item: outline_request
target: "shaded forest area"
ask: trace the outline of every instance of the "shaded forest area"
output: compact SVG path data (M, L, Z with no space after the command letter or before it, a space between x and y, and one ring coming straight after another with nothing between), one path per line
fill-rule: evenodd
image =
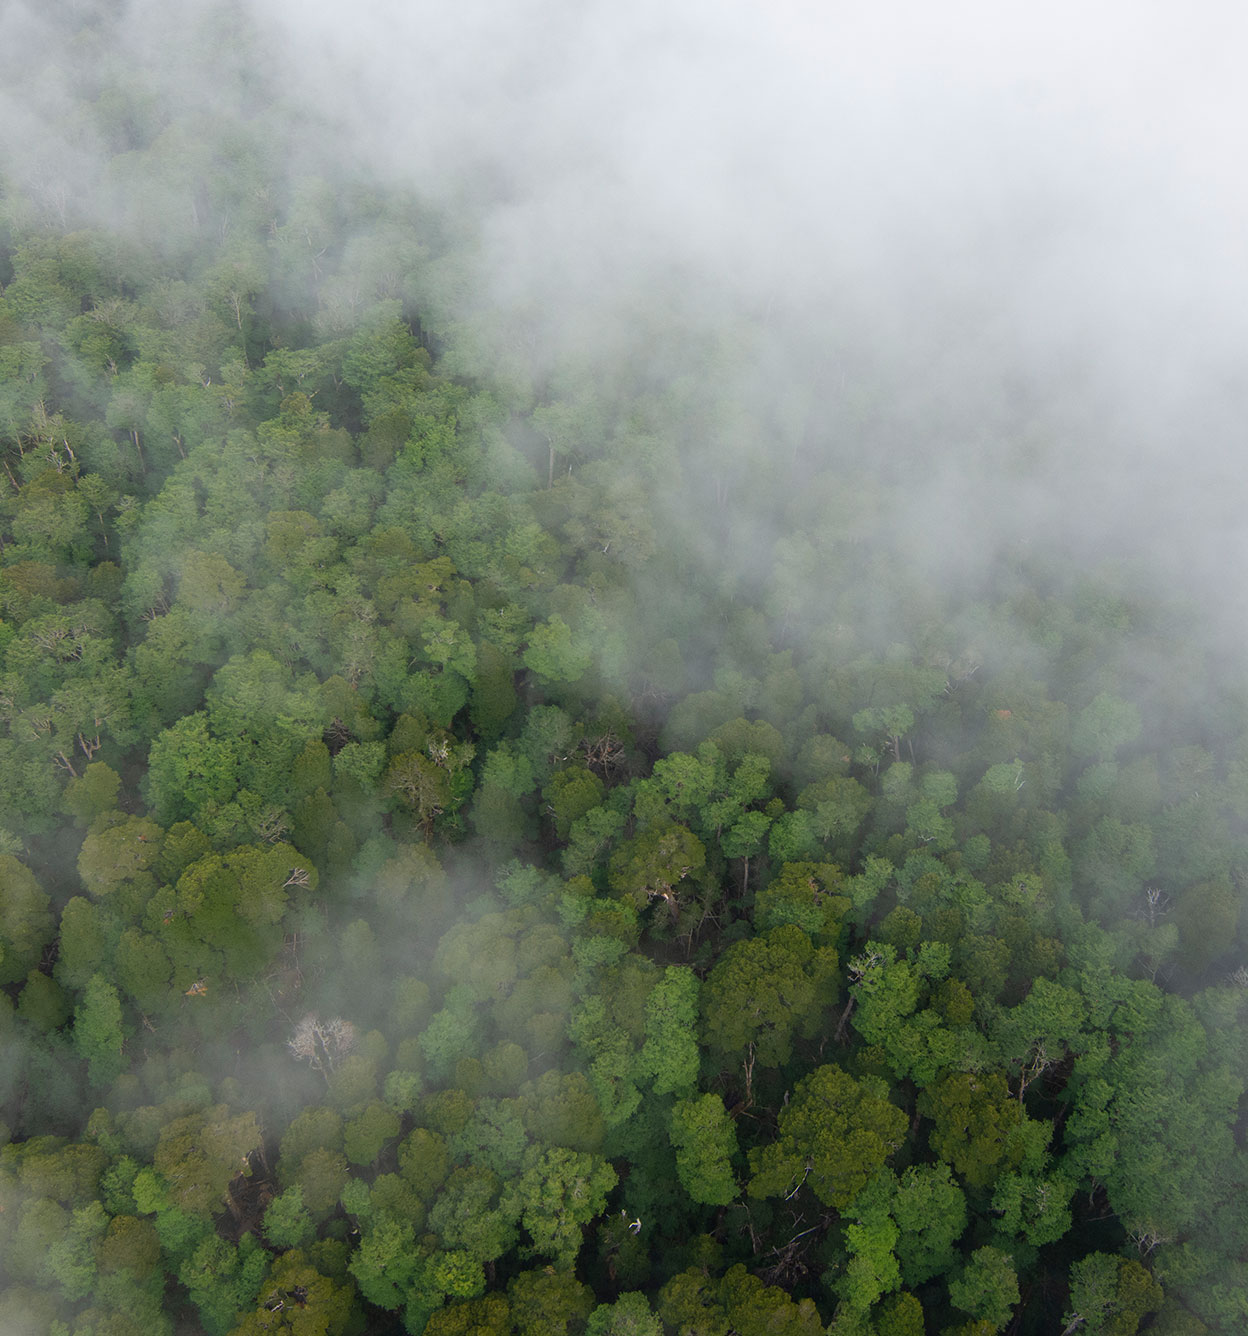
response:
M474 240L445 206L281 170L265 107L223 132L125 82L102 80L72 110L110 150L89 219L56 189L4 182L0 228L0 1327L68 1336L375 1332L619 1336L1235 1333L1248 1329L1248 1208L1244 1147L1248 703L1187 608L1141 595L1114 565L1082 570L1020 547L972 581L943 587L903 558L889 531L907 469L864 464L887 416L865 375L835 426L717 392L752 362L764 334L745 313L698 326L660 302L638 322L647 355L604 378L574 363L532 371L517 332L463 298Z

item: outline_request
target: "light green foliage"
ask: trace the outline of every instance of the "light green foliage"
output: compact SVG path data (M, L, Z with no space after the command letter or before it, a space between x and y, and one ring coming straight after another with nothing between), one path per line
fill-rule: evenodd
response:
M553 685L574 683L582 677L592 661L592 653L588 645L579 637L575 636L565 621L557 615L553 615L544 622L534 627L529 634L527 646L522 655L523 664L543 683Z
M298 1248L307 1244L312 1238L314 1229L312 1220L303 1202L302 1188L296 1185L273 1199L265 1210L263 1227L265 1238L278 1249Z
M1005 1326L1019 1300L1019 1290L1014 1266L1009 1254L993 1247L982 1247L974 1252L960 1274L950 1279L948 1288L950 1300L954 1306L976 1319L991 1323L995 1330Z
M257 1296L259 1307L242 1320L233 1330L233 1336L270 1336L274 1333L288 1333L292 1336L345 1336L354 1326L354 1288L350 1282L321 1274L302 1251L295 1249L282 1254L274 1263Z
M1076 991L1041 977L1034 984L1025 999L1018 1005L1002 1013L993 1029L994 1045L1013 1068L1025 1076L1040 1064L1060 1062L1065 1055L1082 1047L1086 1010L1083 1000Z
M197 813L211 804L222 804L229 800L237 788L239 758L235 747L210 735L206 713L200 711L180 719L152 741L144 785L145 796L154 818L163 826L184 818L195 819Z
M863 1313L876 1304L882 1295L896 1288L900 1283L900 1271L893 1251L898 1235L897 1226L885 1212L878 1211L866 1214L857 1221L846 1226L845 1236L849 1259L842 1276L836 1285L837 1294L852 1309Z
M153 1275L160 1261L160 1242L153 1224L132 1215L116 1215L109 1221L105 1235L96 1245L95 1252L97 1262L101 1273L125 1271L141 1282Z
M592 1291L570 1272L545 1268L522 1272L508 1284L511 1318L518 1336L570 1336L588 1316L594 1305Z
M11 984L23 979L38 963L44 945L53 935L54 921L49 906L49 898L39 886L33 874L10 853L0 854L0 984Z
M658 1311L668 1328L682 1336L766 1336L773 1332L788 1336L823 1336L824 1327L811 1299L794 1302L780 1287L767 1286L740 1265L735 1265L720 1279L713 1279L701 1268L685 1270L667 1282L659 1294Z
M589 1317L585 1330L585 1336L663 1336L663 1324L651 1308L645 1296L637 1292L623 1293L613 1304L600 1304Z
M918 948L915 964L897 958L892 945L869 942L863 954L850 961L851 990L858 1003L853 1016L854 1029L886 1055L890 1069L898 1077L909 1077L921 1086L931 1085L939 1073L960 1062L976 1046L974 1037L949 1029L940 1011L932 1008L917 1009L924 981L940 980L949 972L949 948L943 943L925 942Z
M1071 745L1076 754L1108 760L1123 747L1139 738L1142 725L1139 710L1135 705L1115 695L1103 692L1075 716L1071 732Z
M93 1086L100 1088L110 1086L122 1070L124 1038L121 1007L116 988L101 975L95 974L89 981L82 1001L75 1010L73 1034L75 1048L88 1065L89 1078Z
M721 833L737 826L754 804L764 802L771 793L772 755L778 753L768 725L746 725L739 741L723 729L716 731L715 747L724 757L730 773L720 772L708 800L699 803L701 824L707 832ZM764 739L760 741L754 734L756 729L764 730Z
M6 439L15 439L29 424L46 391L43 370L48 361L39 341L7 341L0 349L0 386L4 386L0 404L0 430ZM15 313L29 319L41 302L27 275L23 273L7 288L6 305ZM73 304L70 298L63 309L70 310ZM29 303L24 311L23 303Z
M482 1298L453 1303L431 1315L424 1331L426 1336L509 1336L512 1331L510 1306L502 1295L493 1294Z
M640 821L648 822L666 815L672 819L688 822L707 807L716 791L724 783L724 767L722 755L710 742L701 744L696 755L680 752L675 752L656 760L649 779L639 782L634 807Z
M1229 1114L1243 1092L1243 1079L1207 1056L1208 1040L1189 1004L1140 981L1131 986L1109 974L1103 979L1112 991L1102 1005L1118 1002L1111 1015L1118 1034L1116 1053L1102 1044L1075 1063L1075 1105L1064 1129L1071 1167L1105 1181L1115 1210L1129 1228L1156 1235L1175 1234L1192 1227L1229 1189L1217 1170L1229 1154ZM1093 991L1093 979L1087 980L1085 995Z
M317 871L288 844L246 845L223 854L211 854L193 863L179 876L174 899L153 902L146 921L151 930L159 935L174 962L174 985L182 991L201 975L210 977L222 968L227 975L247 977L265 966L281 944L281 923L292 894L307 897L317 884ZM166 922L163 912L166 905L174 911Z
M512 744L505 742L492 749L486 758L482 773L482 782L502 790L518 799L532 792L536 785L536 773L531 760L522 752L517 750Z
M98 816L115 808L121 781L117 772L103 762L89 762L80 776L72 778L67 785L64 796L64 805L80 825L87 826Z
M825 1204L843 1210L900 1144L906 1125L906 1115L887 1100L887 1086L873 1076L857 1081L835 1065L823 1065L799 1082L790 1103L780 1112L778 1140L751 1152L749 1193L756 1197L786 1196L805 1185Z
M857 1001L853 1022L855 1027L869 1043L881 1044L902 1027L917 1005L919 994L920 980L914 968L908 963L897 959L896 951L889 945L868 942L863 953L849 962L850 977L855 981L850 991Z
M297 678L269 652L258 648L244 655L236 654L218 669L205 694L210 728L214 736L237 743L241 778L246 786L265 795L285 794L293 783L295 793L306 793L329 784L328 755L319 739L310 737L328 722L314 677Z
M951 1179L947 1164L932 1166L910 1166L898 1180L885 1170L875 1175L846 1211L855 1222L846 1228L846 1245L851 1257L843 1275L836 1283L837 1292L852 1309L863 1312L876 1303L881 1294L895 1289L903 1282L914 1286L949 1268L956 1259L954 1245L968 1223L964 1196Z
M422 619L420 639L425 658L435 666L435 674L440 677L458 676L466 685L475 675L476 659L475 648L471 639L459 624L434 614ZM450 717L439 719L436 713L430 712L431 719L445 727L450 725Z
M615 1186L618 1176L609 1163L597 1156L560 1147L545 1151L535 1146L526 1153L523 1171L505 1190L502 1208L506 1215L519 1218L532 1243L532 1253L550 1258L557 1269L572 1269L580 1248L582 1228L604 1210L607 1193Z
M336 779L353 781L361 790L368 791L375 786L385 765L385 749L383 743L376 741L353 742L346 744L333 759L333 771Z
M191 1214L207 1218L220 1209L226 1198L230 1182L236 1174L243 1173L246 1156L262 1145L262 1137L255 1113L232 1114L226 1104L216 1106L174 1120L162 1128L153 1159L154 1165L170 1186L170 1198L176 1206Z
M896 870L891 862L873 854L867 857L860 873L846 880L845 889L850 898L856 920L864 921L880 894L894 877Z
M702 842L684 826L668 822L660 822L642 832L617 850L610 860L609 879L612 890L621 896L629 897L640 909L651 899L663 899L671 906L678 902L683 889L680 884L688 877L697 875L705 864L706 854Z
M737 1197L738 1190L730 1162L737 1149L736 1131L718 1094L708 1093L697 1097L683 1100L673 1107L671 1117L671 1141L676 1151L677 1167L682 1185L693 1201L709 1205L726 1205Z
M1151 829L1140 823L1124 823L1113 817L1106 817L1099 820L1075 848L1073 870L1076 883L1086 896L1091 911L1105 922L1112 923L1142 891L1155 869L1154 844Z
M998 1074L953 1073L943 1078L920 1095L919 1111L935 1122L931 1140L934 1149L973 1187L988 1186L1002 1170L1018 1164L1022 1150L1012 1133L1022 1123L1024 1115L1020 1105L1010 1095L1004 1079Z
M85 837L78 859L78 872L88 892L98 898L106 897L129 885L136 885L149 896L155 888L154 874L159 864L163 835L161 828L152 820L138 817L118 818L105 824L97 823Z
M606 805L591 810L573 824L563 856L563 868L568 877L587 875L595 870L604 851L623 830L626 824L625 814Z
M640 1105L642 1097L635 1080L636 1055L631 1037L625 1029L610 1017L604 998L590 994L569 1018L567 1035L588 1060L588 1078L607 1127L612 1128L626 1121Z
M696 1082L699 1063L696 1035L699 983L693 971L685 967L669 966L646 1000L646 1037L638 1059L638 1070L644 1077L651 1078L655 1095L685 1092Z
M458 1060L477 1051L480 1046L481 1022L474 1006L473 993L470 984L459 984L448 994L445 1006L433 1016L420 1037L420 1047L425 1059L427 1070L433 1079L442 1079L452 1071Z
M820 824L815 815L803 808L783 814L777 818L769 831L768 850L771 860L776 863L809 861L825 856L819 834Z
M956 1258L954 1247L966 1228L968 1217L965 1196L953 1180L948 1164L909 1166L892 1187L888 1208L899 1229L896 1250L904 1283L908 1286L920 1286L933 1276L948 1270Z
M201 702L201 665L213 657L205 627L183 607L177 606L164 615L152 617L143 640L134 649L132 657L136 683L136 708L150 719L149 728L167 725L192 713ZM164 594L158 579L148 595L150 612L154 613Z
M768 885L757 893L755 899L755 921L759 930L764 931L784 923L795 923L814 941L822 945L835 941L842 919L850 907L850 900L839 892L842 878L839 869L828 863L785 863Z
M895 763L899 762L899 743L914 728L915 720L913 711L905 705L872 707L855 713L852 720L854 730L864 741L864 745L876 755L882 755L885 749L891 752Z
M1144 1316L1161 1306L1163 1291L1139 1262L1099 1252L1090 1254L1073 1265L1070 1276L1070 1312L1066 1319L1069 1324L1080 1318L1080 1329L1092 1336L1134 1336Z
M598 776L581 765L555 771L542 792L554 819L557 836L565 840L573 823L592 809L600 805L605 795L605 788Z
M64 1234L48 1247L45 1264L47 1272L67 1299L72 1301L87 1298L97 1283L96 1249L107 1227L107 1217L99 1202L94 1201L73 1211Z
M412 1227L383 1216L363 1234L359 1247L353 1255L350 1268L364 1298L381 1308L398 1309L404 1301L408 1290L422 1269L422 1260L416 1248Z
M741 767L746 789L745 800L750 801L762 795L769 770L777 765L785 754L785 742L778 729L764 720L748 720L740 712L709 732L709 740L724 759L728 767L735 775ZM753 691L756 685L735 672L730 671L716 676L720 685L731 698L739 702Z
M821 843L829 844L839 852L848 852L852 847L854 838L871 810L873 803L870 793L855 779L841 774L806 785L798 797L799 808L808 814L809 830Z
M526 1129L533 1140L593 1153L601 1150L606 1133L606 1125L590 1082L582 1072L563 1075L549 1070L534 1081L526 1083L520 1090Z
M400 1129L400 1118L396 1111L383 1102L373 1100L347 1122L344 1128L344 1151L349 1162L359 1166L368 1166L376 1160L386 1142L398 1136Z
M518 1169L529 1142L522 1116L522 1102L514 1099L498 1100L486 1097L478 1101L469 1122L449 1140L451 1152L458 1159L486 1167L503 1178L513 1175Z
M1066 1234L1072 1221L1069 1205L1075 1186L1069 1178L1059 1173L1045 1175L1037 1173L1022 1174L1006 1173L997 1180L992 1199L993 1212L998 1216L997 1228L1004 1237L1020 1236L1033 1246L1038 1247L1055 1242Z
M26 980L18 1001L18 1014L40 1031L51 1032L61 1027L69 1018L74 1008L68 994L53 978L36 970L32 970Z
M245 1235L238 1248L215 1236L207 1238L179 1268L178 1277L199 1311L202 1323L209 1336L223 1336L234 1327L241 1314L254 1303L268 1269L269 1257L252 1235Z
M401 1145L399 1151L400 1172L425 1202L431 1201L449 1172L450 1158L445 1138L440 1133L419 1126L411 1132Z
M503 1185L498 1175L485 1166L467 1166L452 1171L429 1214L429 1227L440 1236L445 1248L464 1252L482 1263L494 1261L514 1245L516 1238L515 1220L518 1214L513 1202L499 1200Z
M761 935L730 945L714 968L702 991L703 1030L707 1044L719 1054L736 1056L752 1044L759 1060L766 1066L777 1066L790 1060L795 1032L816 1029L821 1010L835 1001L836 953L832 948L814 948L805 933L794 924L784 923Z
M738 816L731 825L724 828L720 836L720 848L726 858L748 860L761 852L771 824L771 818L761 811L749 811Z
M1022 800L1027 781L1027 768L1020 758L1016 757L1010 761L997 763L988 767L969 796L968 809L976 823L986 827L1004 819L1015 810Z

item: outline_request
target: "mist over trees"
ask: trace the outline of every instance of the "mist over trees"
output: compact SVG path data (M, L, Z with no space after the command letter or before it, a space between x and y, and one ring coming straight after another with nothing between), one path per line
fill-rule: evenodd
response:
M196 11L89 1L0 17L0 1280L0 1331L70 1336L291 1333L943 1336L1240 1333L1248 1323L1244 1094L1248 1073L1248 709L1234 562L1242 265L1227 242L1237 210L1212 145L1192 149L1184 132L1229 100L1223 56L1195 92L1186 71L1210 34L1139 15L1136 46L1096 81L1100 16L1070 50L1060 12L1026 30L988 26L999 63L962 49L980 7L827 19L797 6L466 5L447 13L221 4ZM1166 87L1168 121L1142 92Z

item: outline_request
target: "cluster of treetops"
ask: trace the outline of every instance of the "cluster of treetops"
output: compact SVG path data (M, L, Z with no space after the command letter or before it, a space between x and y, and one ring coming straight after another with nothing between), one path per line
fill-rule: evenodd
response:
M0 1329L63 1336L368 1332L620 1336L990 1336L990 1332L1184 1336L1248 1331L1243 884L1248 804L1248 712L1232 690L1213 691L1190 617L1092 578L1015 562L962 594L928 588L888 543L890 483L807 445L780 453L735 410L733 478L702 477L687 444L707 418L696 378L524 376L498 361L483 319L439 317L462 259L454 235L409 201L270 177L259 136L226 147L113 91L85 105L116 141L112 223L88 225L9 185L0 243ZM750 557L766 577L704 559L717 517L749 511L750 533L784 536ZM702 497L700 532L674 521L670 496Z

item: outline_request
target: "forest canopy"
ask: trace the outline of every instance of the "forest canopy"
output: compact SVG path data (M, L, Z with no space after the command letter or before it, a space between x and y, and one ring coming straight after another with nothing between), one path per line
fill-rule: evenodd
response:
M924 437L872 352L840 364L836 411L777 352L785 314L729 301L695 310L661 285L630 317L627 348L535 350L539 326L464 296L484 241L471 203L283 156L292 108L259 76L228 122L109 56L110 7L83 6L65 61L90 73L51 115L66 143L92 144L95 176L76 199L5 151L0 191L0 1329L68 1336L293 1333L989 1336L992 1332L1192 1336L1248 1329L1244 1090L1248 1075L1248 706L1241 669L1190 602L1140 578L1131 560L1019 540L953 580L897 534L923 486ZM1017 460L1046 448L1026 433L1004 446ZM236 13L241 52L264 49Z

